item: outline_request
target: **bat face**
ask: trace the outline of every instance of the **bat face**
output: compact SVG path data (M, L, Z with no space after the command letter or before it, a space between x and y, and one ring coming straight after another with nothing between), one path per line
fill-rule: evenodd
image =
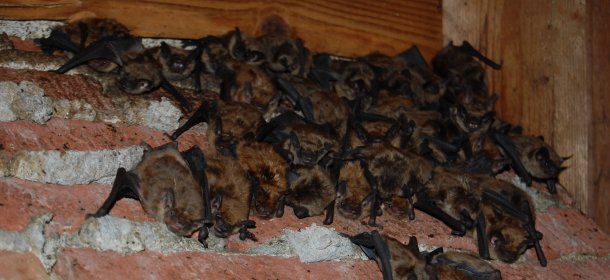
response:
M284 197L287 191L286 170L288 166L283 158L276 153L271 145L267 143L262 143L247 141L243 141L238 147L238 161L256 181L257 186L253 190L253 194L252 209L254 209L257 216L265 219L269 219L283 214L283 209Z
M516 261L528 248L534 246L533 241L528 236L527 232L523 229L523 225L514 217L497 212L491 214L490 212L494 211L484 204L482 207L489 225L488 230L488 235L492 245L495 256L503 262L512 263Z
M228 158L212 154L208 154L207 160L206 173L212 196L212 212L214 221L213 232L218 236L223 238L235 233L242 224L248 220L249 210L251 195L251 183L246 174L246 170L242 169L239 163Z
M255 65L257 66L263 64L265 61L265 56L264 51L258 41L254 38L248 35L243 33L237 28L226 36L229 37L228 44L228 49L230 54L232 58L238 61L244 62L250 65Z
M511 137L518 151L519 156L525 168L533 177L541 179L548 179L557 178L559 174L564 168L561 166L564 160L556 153L554 149L547 144L541 139L537 137L520 135Z
M375 77L375 74L371 68L366 63L359 61L351 61L343 63L346 65L337 70L339 74L338 80L333 86L338 97L347 99L348 100L354 100L372 90Z
M328 153L336 149L337 142L328 134L314 126L307 124L293 124L289 137L285 142L284 146L291 156L292 164L311 166L316 164L322 160Z
M392 270L393 279L432 279L430 274L431 270L426 263L425 259L417 249L417 243L413 246L411 242L406 246L397 240L390 237L383 237L386 243L390 252L390 262Z
M239 102L223 102L215 114L216 116L211 123L215 133L211 135L210 139L218 151L225 156L237 157L236 150L239 142L250 134L253 135L257 125L262 115L258 108L250 104Z
M261 26L260 31L261 35L256 39L263 50L266 65L271 71L279 73L290 73L294 75L300 74L304 69L307 58L308 52L303 46L303 42L299 39L293 39L291 35L291 30L283 19L277 16L270 16L265 19Z
M160 66L156 60L146 52L129 52L122 55L123 64L119 76L118 84L123 91L133 94L140 94L149 92L159 87L162 79L161 77Z
M460 172L439 167L435 168L431 179L426 186L425 190L428 198L435 202L445 212L457 220L460 220L468 224L468 228L472 227L473 220L477 217L480 207L479 203L480 197L476 195L471 185L467 176Z
M335 182L332 178L331 174L326 170L318 165L307 167L296 167L290 171L292 174L289 180L290 188L290 192L286 198L286 204L293 208L294 213L297 218L302 218L321 215L324 211L335 198Z
M470 111L466 110L464 106L459 105L450 108L450 111L449 115L451 120L459 129L461 131L465 133L473 133L482 129L489 128L493 121L494 112L487 112L484 110L478 111L474 114Z
M197 52L196 50L191 51L169 46L163 41L155 56L162 68L162 73L165 78L171 81L176 81L185 79L194 71Z
M233 86L232 100L252 104L260 108L266 108L276 94L272 81L269 75L258 67L249 64L239 63L232 63L232 68L235 73L235 83Z
M366 212L370 211L373 196L371 187L364 177L364 171L358 161L346 161L340 170L339 185L337 193L336 208L339 214L349 219L359 219L369 215Z
M189 236L202 226L204 217L204 203L201 189L175 145L167 145L146 152L142 160L134 170L139 179L139 195L142 206L148 214L165 223L172 232L182 236Z

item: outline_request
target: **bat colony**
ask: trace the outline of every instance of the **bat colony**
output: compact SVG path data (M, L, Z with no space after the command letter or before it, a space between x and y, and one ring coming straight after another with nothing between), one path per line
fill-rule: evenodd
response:
M197 92L201 92L203 81L218 80L218 100L204 100L187 121L171 135L172 142L146 151L140 163L132 170L119 169L109 197L93 216L107 215L117 200L125 197L139 200L144 210L178 235L189 236L196 231L203 245L210 231L221 238L236 234L243 240L256 238L248 229L255 227L250 215L266 219L283 216L286 204L298 218L325 215L324 224L332 224L335 212L347 219L359 220L373 227L379 226L375 217L385 214L413 220L417 209L445 223L455 235L472 237L478 245L478 257L468 254L442 251L420 252L413 236L408 245L374 231L348 237L377 261L386 279L500 279L500 273L482 259L513 263L529 248L534 248L542 267L547 265L540 243L543 235L536 230L535 210L527 193L511 184L495 178L496 174L511 169L529 186L534 180L546 183L550 192L555 194L557 179L564 161L541 137L523 135L520 128L502 121L494 115L495 96L488 93L483 63L494 69L500 69L500 65L482 55L466 41L460 47L449 43L428 65L415 46L393 57L375 53L360 57L344 57L331 54L310 52L279 17L267 18L256 38L237 29L222 35L184 41L189 50L166 45L147 49L119 23L105 19L87 19L56 28L49 37L36 41L47 54L59 49L72 57L55 72L64 73L84 63L98 71L115 73L120 89L129 94L143 94L162 87L176 99L185 111L191 112L191 104L171 83L189 78ZM196 146L184 152L178 151L175 139L201 121L209 124L209 150L205 154Z

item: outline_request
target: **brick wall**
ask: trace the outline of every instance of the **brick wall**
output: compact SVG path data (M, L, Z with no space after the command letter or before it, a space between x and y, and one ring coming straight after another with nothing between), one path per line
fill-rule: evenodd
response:
M330 231L320 227L323 217L316 217L298 220L288 210L282 219L256 220L257 228L252 230L259 241L241 241L234 236L225 240L210 237L210 249L204 249L193 239L176 237L144 214L138 202L127 200L119 201L108 218L84 220L85 214L94 212L108 195L114 173L119 166L130 167L140 158L143 142L155 146L169 141L163 133L175 129L184 116L162 91L145 96L130 96L108 91L104 78L83 71L76 74L60 75L43 71L61 63L62 59L45 57L35 47L29 37L40 34L34 32L0 43L0 73L0 177L0 240L0 278L11 279L117 279L129 276L138 279L213 278L300 279L380 279L381 275L374 262L363 259L361 254L335 232L353 233L372 230L357 222L336 217ZM545 269L539 266L533 250L528 251L517 263L510 265L494 261L506 279L603 279L610 273L610 237L596 227L593 222L571 207L571 200L561 188L557 197L551 197L538 185L528 190L536 202L538 229L545 235L542 244L550 264ZM476 246L471 238L450 236L448 227L418 211L415 221L401 221L385 216L379 218L385 233L403 241L414 234L425 248L443 247L459 250L475 250ZM206 149L206 125L200 125L180 138L180 148L184 149L196 144ZM329 261L317 261L330 247ZM311 246L298 247L311 241L312 236L317 236ZM506 180L514 180L513 174L502 174Z

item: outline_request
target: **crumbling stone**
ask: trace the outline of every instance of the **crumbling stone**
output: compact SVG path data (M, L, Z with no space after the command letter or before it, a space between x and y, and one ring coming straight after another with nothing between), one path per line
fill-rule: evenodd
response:
M40 124L44 124L50 118L53 113L53 111L51 99L45 96L43 89L28 81L22 81L21 83L17 84L13 82L0 82L0 121L13 121L19 119L30 120Z
M134 167L140 160L142 156L144 148L141 146L131 146L129 147L113 150L85 151L59 151L55 150L47 151L23 151L18 153L13 157L11 165L11 174L15 177L22 179L40 182L67 185L93 183L111 183L114 179L116 171L119 167L123 167L129 170Z
M292 256L298 256L301 261L306 263L323 261L349 259L367 259L358 246L354 245L347 237L341 235L331 228L317 226L315 223L310 226L297 231L285 229L283 235L272 240L264 245L250 249L248 253L289 257Z

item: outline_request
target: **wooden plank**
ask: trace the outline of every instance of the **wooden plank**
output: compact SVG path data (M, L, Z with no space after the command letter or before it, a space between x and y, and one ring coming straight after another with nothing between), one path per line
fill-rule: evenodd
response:
M589 185L591 189L589 196L591 202L588 210L593 219L603 228L610 233L610 142L607 138L610 134L610 114L607 109L610 104L610 88L607 83L610 79L610 53L607 48L610 44L610 35L607 31L610 27L610 2L603 0L589 1L587 6L588 10L591 48L591 80L592 124L590 130L591 136L589 154Z
M608 187L609 178L607 137L608 133L607 115L603 109L608 103L608 87L601 82L608 80L608 52L603 50L608 46L606 31L608 18L607 9L600 9L594 22L590 22L590 9L585 1L486 1L482 0L468 1L446 0L443 4L443 30L445 41L457 41L468 40L491 57L504 62L503 69L499 71L488 70L491 91L501 95L497 107L500 117L510 122L524 125L525 133L544 136L563 156L574 155L567 164L571 167L561 174L560 181L575 200L577 206L592 217L606 230L610 230L608 219ZM592 29L596 42L590 40ZM604 2L596 0L587 0L591 3Z
M358 0L354 1L346 0L319 1L311 0L237 1L200 1L184 0L180 1L158 0L125 1L117 0L104 1L94 0L73 1L67 0L44 1L22 0L10 0L0 3L0 18L11 19L35 19L70 20L93 16L114 18L123 23L137 35L148 37L197 38L204 35L224 33L238 26L247 32L253 33L265 17L273 14L280 15L295 29L296 34L302 38L311 49L350 55L362 55L377 50L390 54L395 54L417 43L426 57L431 57L442 45L442 26L440 0L376 1Z

